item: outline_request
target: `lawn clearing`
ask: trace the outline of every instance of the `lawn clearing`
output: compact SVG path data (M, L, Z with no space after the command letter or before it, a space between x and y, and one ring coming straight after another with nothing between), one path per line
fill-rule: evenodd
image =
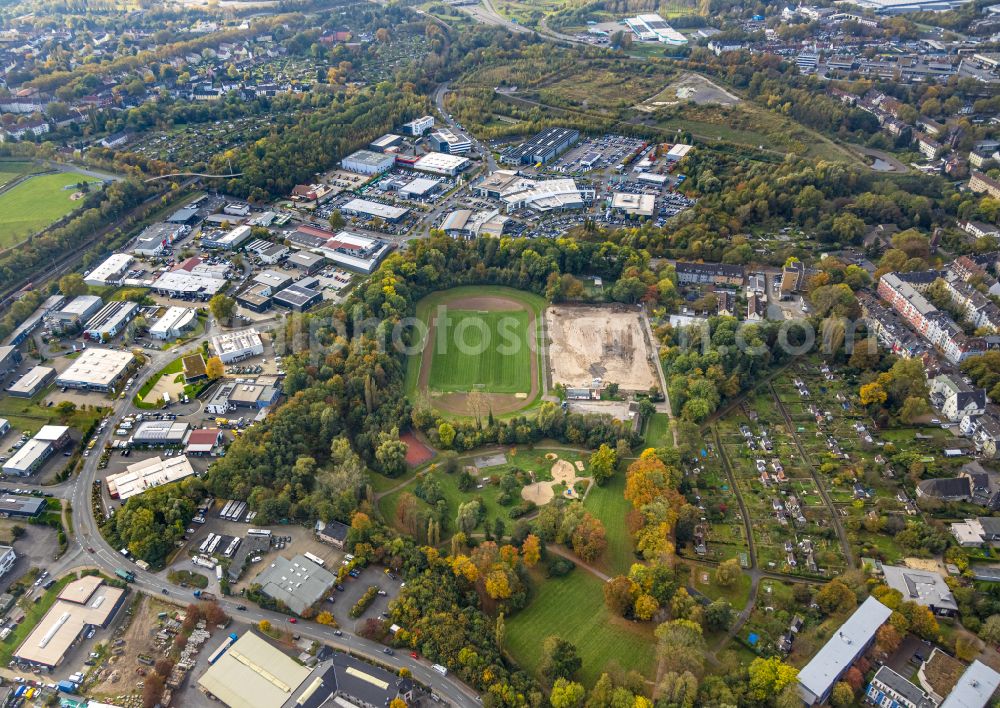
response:
M435 341L429 383L431 390L446 392L465 392L480 390L489 393L527 393L531 387L530 367L531 355L527 341L530 314L524 311L477 311L448 309L446 313L438 315L438 328L446 327L447 337L438 337Z
M82 200L72 198L77 192L72 186L82 182L95 182L79 173L61 172L34 176L0 195L0 247L8 248L22 241L82 205Z
M624 497L625 479L623 474L617 474L603 487L594 486L588 493L584 506L604 524L608 546L600 562L612 575L627 574L632 563L637 561L634 555L632 542L625 519L631 510L631 505Z
M531 574L536 589L528 607L506 620L507 635L504 648L528 671L537 671L545 638L552 635L560 636L576 646L583 664L577 678L586 686L591 688L611 661L616 661L621 666L635 669L652 679L654 663L654 642L651 625L637 624L611 615L604 603L603 581L578 568L565 577L546 579L536 570Z
M647 446L653 447L672 446L672 442L670 434L670 421L668 416L664 413L654 413L646 424L645 438Z

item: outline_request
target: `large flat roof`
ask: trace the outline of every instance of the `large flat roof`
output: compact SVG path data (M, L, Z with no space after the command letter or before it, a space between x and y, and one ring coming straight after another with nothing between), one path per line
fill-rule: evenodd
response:
M985 708L1000 684L1000 674L977 659L966 670L943 703L940 708Z
M280 708L310 674L310 670L251 632L246 632L198 679L200 686L231 708Z
M226 333L213 337L212 341L212 345L218 355L222 355L249 350L262 346L262 342L260 334L255 328L237 332Z
M109 475L106 480L110 494L114 497L124 500L137 495L149 489L180 480L195 473L187 456L181 456L164 459L157 457L151 458L128 466L125 472Z
M381 218L391 220L396 220L401 218L410 210L363 199L356 198L343 205L342 210Z
M99 577L88 576L72 582L66 586L55 603L14 654L16 658L47 666L56 666L87 625L103 626L113 614L125 592L123 589L105 585Z
M80 383L97 386L107 386L122 374L127 367L133 362L134 358L132 352L95 348L87 348L63 374L57 377L57 382Z
M8 388L9 392L14 393L29 394L36 390L41 381L51 376L55 373L55 368L40 366L35 366L27 372Z
M258 575L255 581L260 584L263 592L273 599L281 601L295 613L300 614L319 600L335 584L336 579L333 574L301 555L297 555L290 560L280 556Z
M117 278L120 274L128 268L135 259L129 254L117 253L111 256L95 268L86 276L85 281L90 284L103 284L107 282L109 278Z

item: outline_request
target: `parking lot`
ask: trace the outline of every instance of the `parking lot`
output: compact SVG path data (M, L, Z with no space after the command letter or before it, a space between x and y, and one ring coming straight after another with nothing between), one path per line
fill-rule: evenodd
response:
M618 135L606 135L601 137L582 140L550 165L554 171L578 174L590 171L613 170L637 153L645 143L641 140Z

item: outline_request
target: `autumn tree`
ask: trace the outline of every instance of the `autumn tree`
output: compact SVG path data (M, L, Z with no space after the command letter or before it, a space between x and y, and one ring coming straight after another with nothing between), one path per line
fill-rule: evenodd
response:
M854 693L849 685L843 681L839 681L834 686L830 698L831 705L837 708L847 708L854 704Z
M599 485L604 485L614 476L617 464L617 456L615 450L606 444L602 444L599 448L590 455L589 462L590 471L595 481Z
M572 546L575 553L584 561L589 563L601 556L607 547L606 533L603 524L600 520L589 513L585 513L572 534Z
M737 583L742 575L742 569L738 559L732 558L720 563L715 572L715 580L717 584L723 587L731 587Z
M215 380L221 378L225 373L225 367L219 356L211 357L205 362L205 370L209 380Z
M571 679L582 666L582 662L574 645L566 640L554 635L546 638L542 645L542 657L539 666L540 673L550 681L555 682L558 678Z
M579 683L560 677L553 684L549 699L553 708L576 708L582 704L585 696L585 688Z
M700 676L704 667L706 647L701 626L695 622L685 619L675 619L659 625L653 633L657 639L657 656L662 663L664 671L681 673L688 671L696 676Z
M525 566L532 569L540 560L541 546L539 537L533 534L529 534L525 539L522 545L522 559Z
M610 610L615 614L619 616L624 616L632 606L637 589L634 583L627 577L621 575L613 578L604 584L604 593L605 603Z
M857 603L857 599L853 591L839 579L833 579L822 587L815 595L814 600L824 614L831 614L835 612L843 612L853 609Z
M67 297L74 297L88 293L89 289L81 274L77 273L70 273L63 276L59 279L58 286L61 294Z
M786 686L794 682L798 674L798 670L786 664L778 656L768 658L757 658L753 660L748 668L749 687L748 694L754 700L763 701L782 692Z
M209 301L209 308L214 317L220 322L228 322L232 317L235 312L236 306L236 301L232 298L224 294L220 293L213 296Z

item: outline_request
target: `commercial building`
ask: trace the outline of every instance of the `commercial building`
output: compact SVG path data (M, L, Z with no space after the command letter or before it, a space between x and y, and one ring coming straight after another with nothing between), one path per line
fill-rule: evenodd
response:
M413 170L454 177L471 165L471 161L467 158L457 155L440 152L429 152L415 161L413 165Z
M814 705L825 702L829 697L833 687L843 674L868 648L874 640L877 631L891 615L892 610L870 596L844 623L819 651L807 665L802 668L797 677L799 694L806 705Z
M227 649L204 673L198 680L199 686L207 693L231 708L280 708L293 698L297 690L310 675L310 669L291 658L248 630Z
M422 703L413 680L408 677L401 677L381 667L370 664L347 654L336 652L324 647L317 656L321 659L294 697L285 703L285 708L316 708L335 704L345 708L382 708L391 704L397 698L408 705L418 705Z
M247 239L251 238L251 227L248 225L241 225L226 231L214 231L202 234L201 239L202 248L211 249L237 250Z
M0 517L9 518L23 518L28 519L37 517L44 511L46 504L45 498L4 495L0 497Z
M55 449L60 449L70 442L70 436L71 428L67 426L55 425L44 425L35 435L32 439L48 443Z
M408 198L421 198L426 197L438 191L440 188L442 180L438 178L432 178L420 177L411 181L398 190L401 197Z
M520 176L515 172L507 170L498 170L476 185L473 190L477 195L496 199L503 203L508 211L526 208L541 212L582 208L593 201L595 194L593 189L578 187L573 179L536 180Z
M395 163L395 158L394 154L389 154L367 150L360 150L342 159L341 166L344 170L364 175L374 175L381 174L391 169Z
M154 257L162 254L169 249L172 244L187 233L188 227L178 224L161 222L153 224L147 227L140 233L132 250L134 254L139 256Z
M525 142L517 146L509 148L501 154L501 161L510 164L545 164L557 157L579 141L579 130L555 127L543 130Z
M277 244L261 239L256 239L246 246L246 251L256 256L264 265L274 265L290 253L289 247L282 244Z
M176 306L172 306L155 322L149 330L150 337L161 340L175 339L191 329L198 323L195 309Z
M941 12L956 9L970 2L972 0L858 0L854 4L866 9L870 9L881 15L890 15L917 12Z
M190 427L187 423L167 420L154 420L150 421L144 421L138 425L132 435L131 442L135 445L150 447L163 447L174 446L182 444L187 436Z
M35 366L23 375L8 388L8 393L13 396L28 398L33 397L55 379L56 375L56 371L53 367Z
M195 473L186 455L162 459L158 456L128 466L124 472L110 475L105 479L110 496L123 501L153 488L178 481Z
M255 356L262 355L264 350L261 335L256 329L252 328L244 331L220 334L212 338L212 347L217 355L224 364L234 363Z
M655 196L647 194L633 194L629 193L615 192L613 196L611 207L613 210L618 211L630 217L651 217L655 212Z
M687 39L673 28L660 16L655 14L643 14L625 20L625 24L630 28L640 41L655 41L676 46L681 46L687 44Z
M280 397L281 391L276 379L272 377L259 377L256 383L250 384L246 383L238 384L231 381L227 381L220 385L213 395L205 405L206 412L213 415L224 415L241 407L250 408L260 410L274 405Z
M20 476L28 476L37 470L51 455L53 448L50 443L38 440L29 440L6 461L1 467L6 474Z
M269 296L291 284L294 280L290 275L274 270L265 270L255 276L253 282L260 288L259 292L264 295Z
M126 593L124 589L106 585L100 576L85 576L66 585L51 608L14 654L15 659L41 668L52 669L61 663L68 652L90 628L104 628L108 626L118 610L124 603Z
M882 666L873 677L866 690L866 697L874 705L895 708L936 708L937 704L926 692L887 666Z
M287 261L287 265L300 269L307 275L311 275L316 272L322 269L325 259L321 255L303 251L299 251L291 255Z
M206 301L225 288L226 281L210 274L179 269L163 273L152 285L152 290L156 293L167 297Z
M392 223L396 223L403 219L409 211L409 209L387 205L365 199L355 198L343 205L341 210L344 214L371 219L377 218Z
M665 156L668 161L674 162L683 159L693 148L693 146L679 143L671 147Z
M83 333L86 338L97 341L106 341L112 339L125 329L126 325L139 313L139 306L136 302L124 301L114 301L108 303L96 314L88 320L84 326Z
M87 285L100 286L112 284L116 285L121 283L134 260L132 255L121 253L117 253L112 255L85 276L84 281Z
M288 308L296 312L303 312L318 303L322 300L322 293L299 283L295 283L273 295L273 301L277 304Z
M942 703L940 708L985 708L990 702L1000 683L1000 674L977 659L966 669L957 683Z
M371 142L368 147L372 152L385 153L402 142L402 136L391 134L386 134Z
M255 583L260 585L261 592L270 598L281 603L296 614L301 615L308 609L322 600L336 582L336 576L302 555L297 555L290 560L279 556L255 579Z
M103 305L103 301L99 296L89 295L79 295L60 308L51 312L46 316L46 320L50 322L54 329L63 330L87 321L99 311Z
M427 115L403 124L403 131L409 135L417 136L421 136L433 128L435 124L435 120L433 116Z
M262 313L270 309L272 302L272 298L270 294L270 289L265 286L256 285L247 289L236 295L235 300L241 306L258 313Z
M318 538L321 542L330 544L340 549L344 549L350 527L343 523L335 520L325 522L318 520L315 525L314 529Z
M911 601L928 608L936 614L943 616L954 616L958 609L954 596L942 577L938 573L882 564L885 583L902 594L904 601Z
M468 153L473 145L467 136L457 134L446 128L440 128L429 135L428 142L432 148L438 152L456 155Z
M117 384L125 378L135 362L132 352L93 348L87 348L69 368L56 378L57 385L73 388L98 391L109 391L115 388Z
M185 454L190 455L209 455L214 453L218 447L222 445L223 441L223 434L221 430L217 428L192 429L185 440Z

